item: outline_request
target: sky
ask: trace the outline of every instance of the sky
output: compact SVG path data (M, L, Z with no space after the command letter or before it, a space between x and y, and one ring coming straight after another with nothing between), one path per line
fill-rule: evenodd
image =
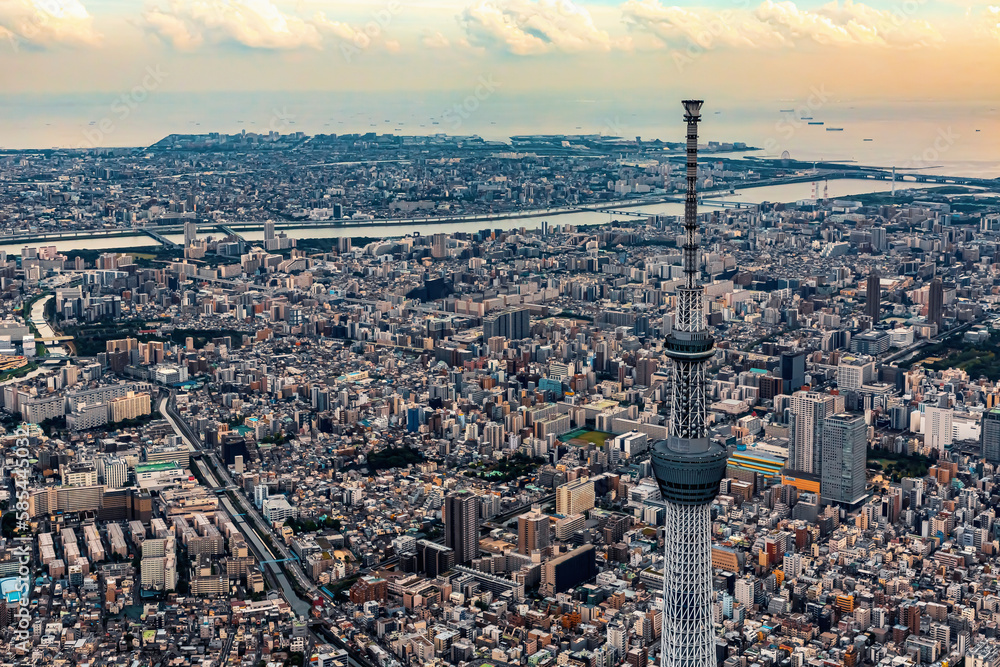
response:
M805 97L809 91L827 91L838 98L889 102L926 101L991 102L1000 98L1000 5L967 0L835 0L831 2L759 0L714 0L708 3L671 4L669 0L0 0L0 95L117 92L154 88L175 92L318 91L372 92L403 91L465 91L474 95L492 86L509 93L628 94L654 89L659 93L753 102Z

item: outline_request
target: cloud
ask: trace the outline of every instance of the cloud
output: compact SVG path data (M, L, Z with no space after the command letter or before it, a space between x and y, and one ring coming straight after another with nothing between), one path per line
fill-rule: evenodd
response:
M314 18L312 23L322 35L331 36L344 42L356 43L359 45L366 45L371 39L365 34L363 30L342 22L328 20L324 12L319 12Z
M987 29L992 36L1000 39L1000 6L988 6L985 11L985 19Z
M704 8L694 9L663 5L657 0L630 0L622 6L623 20L630 29L646 31L656 36L664 45L697 45L705 49L719 46L742 47L756 47L785 44L785 40L782 35L747 12L727 9L716 11Z
M428 32L422 36L421 42L424 47L432 49L444 49L450 47L450 41L440 32Z
M860 3L847 0L841 5L835 0L814 12L798 9L794 3L789 1L775 3L771 0L766 0L755 10L755 16L761 21L768 24L787 39L797 41L804 38L825 45L854 46L871 46L911 48L942 42L942 37L928 22L909 17L905 11L881 11Z
M725 9L718 11L707 9L691 9L664 5L658 0L629 0L622 6L623 20L631 30L651 33L668 46L683 46L696 45L705 49L717 47L748 47L759 48L797 46L812 42L828 46L865 46L912 48L940 43L943 38L928 22L911 17L904 11L881 11L864 4L847 0L841 4L835 0L814 11L799 9L795 2L764 0L755 10Z
M478 0L459 15L459 22L466 32L469 41L473 46L498 47L516 55L538 55L553 52L609 51L614 45L608 33L596 27L589 12L570 0Z
M15 44L22 44L44 49L62 46L77 47L91 47L99 45L102 38L93 28L93 18L79 0L0 0L0 36L6 37Z
M178 50L191 51L205 44L234 44L255 49L269 50L322 49L331 41L363 49L375 42L380 42L391 51L399 48L396 42L382 42L382 28L373 22L376 29L368 33L347 23L331 20L322 12L306 19L283 12L270 0L169 0L168 5L149 8L142 14L145 28Z

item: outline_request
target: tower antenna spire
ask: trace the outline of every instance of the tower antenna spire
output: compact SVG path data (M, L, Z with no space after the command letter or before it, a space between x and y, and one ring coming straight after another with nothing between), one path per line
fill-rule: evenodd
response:
M685 203L683 262L685 282L678 290L675 324L666 341L666 353L671 361L671 372L668 439L657 441L652 448L652 467L666 505L664 568L664 607L660 666L665 667L714 667L716 663L711 608L712 575L711 560L711 503L717 495L727 464L727 450L709 441L707 426L707 402L708 366L715 353L714 339L708 330L704 310L704 289L700 279L700 253L698 233L697 177L698 125L703 101L686 99L683 103L687 128L687 192Z

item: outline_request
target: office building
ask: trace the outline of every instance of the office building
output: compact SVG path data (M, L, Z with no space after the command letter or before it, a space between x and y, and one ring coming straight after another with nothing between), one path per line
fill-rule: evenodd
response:
M945 448L951 446L954 438L953 421L953 411L949 408L944 408L928 405L924 405L924 444L942 453Z
M865 313L871 320L873 324L877 324L880 318L881 304L881 279L878 271L873 269L869 274L866 284L866 300Z
M526 308L512 308L484 318L483 323L483 340L488 341L495 336L503 337L509 340L519 340L530 337L530 311Z
M591 543L580 547L562 555L544 562L542 569L540 592L544 595L551 596L585 583L597 575L596 556L596 548Z
M892 342L892 337L888 331L880 330L867 330L852 338L850 345L851 351L860 355L875 356L882 354L890 349Z
M1000 465L1000 408L994 408L984 414L981 432L982 457L988 462L994 465Z
M821 496L824 501L853 507L866 498L867 428L864 417L841 413L824 418L822 429L822 451Z
M436 577L454 567L456 558L455 551L449 547L426 540L419 540L416 546L418 569L430 578Z
M103 465L103 480L106 486L110 489L119 489L124 488L128 480L128 465L126 461L116 457L107 459Z
M838 388L844 391L858 391L865 385L872 383L876 375L875 361L867 357L849 356L844 357L840 362L837 369L837 378Z
M197 227L196 223L192 221L184 222L184 244L185 248L191 247L197 240Z
M815 392L798 391L791 396L789 409L790 415L789 429L790 433L789 457L787 467L794 471L819 475L821 466L821 440L823 419L834 412L836 399L832 396Z
M805 352L784 352L781 357L781 377L782 389L780 393L791 395L794 392L799 390L805 383Z
M943 323L943 309L944 303L943 284L940 278L935 277L931 282L929 286L928 297L928 321L936 325L940 331Z

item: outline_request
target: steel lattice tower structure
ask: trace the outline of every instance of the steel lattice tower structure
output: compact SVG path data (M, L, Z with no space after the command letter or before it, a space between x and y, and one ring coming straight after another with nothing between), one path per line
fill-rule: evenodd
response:
M666 505L663 622L660 666L665 667L712 667L716 665L711 607L712 578L711 555L711 503L717 495L727 464L727 450L709 441L707 430L707 403L708 365L715 352L714 339L707 329L704 308L704 288L700 281L697 206L697 141L702 101L683 101L687 126L687 191L684 223L686 238L683 248L685 283L678 291L676 322L666 341L666 352L671 361L669 437L653 444L652 462L653 470Z

